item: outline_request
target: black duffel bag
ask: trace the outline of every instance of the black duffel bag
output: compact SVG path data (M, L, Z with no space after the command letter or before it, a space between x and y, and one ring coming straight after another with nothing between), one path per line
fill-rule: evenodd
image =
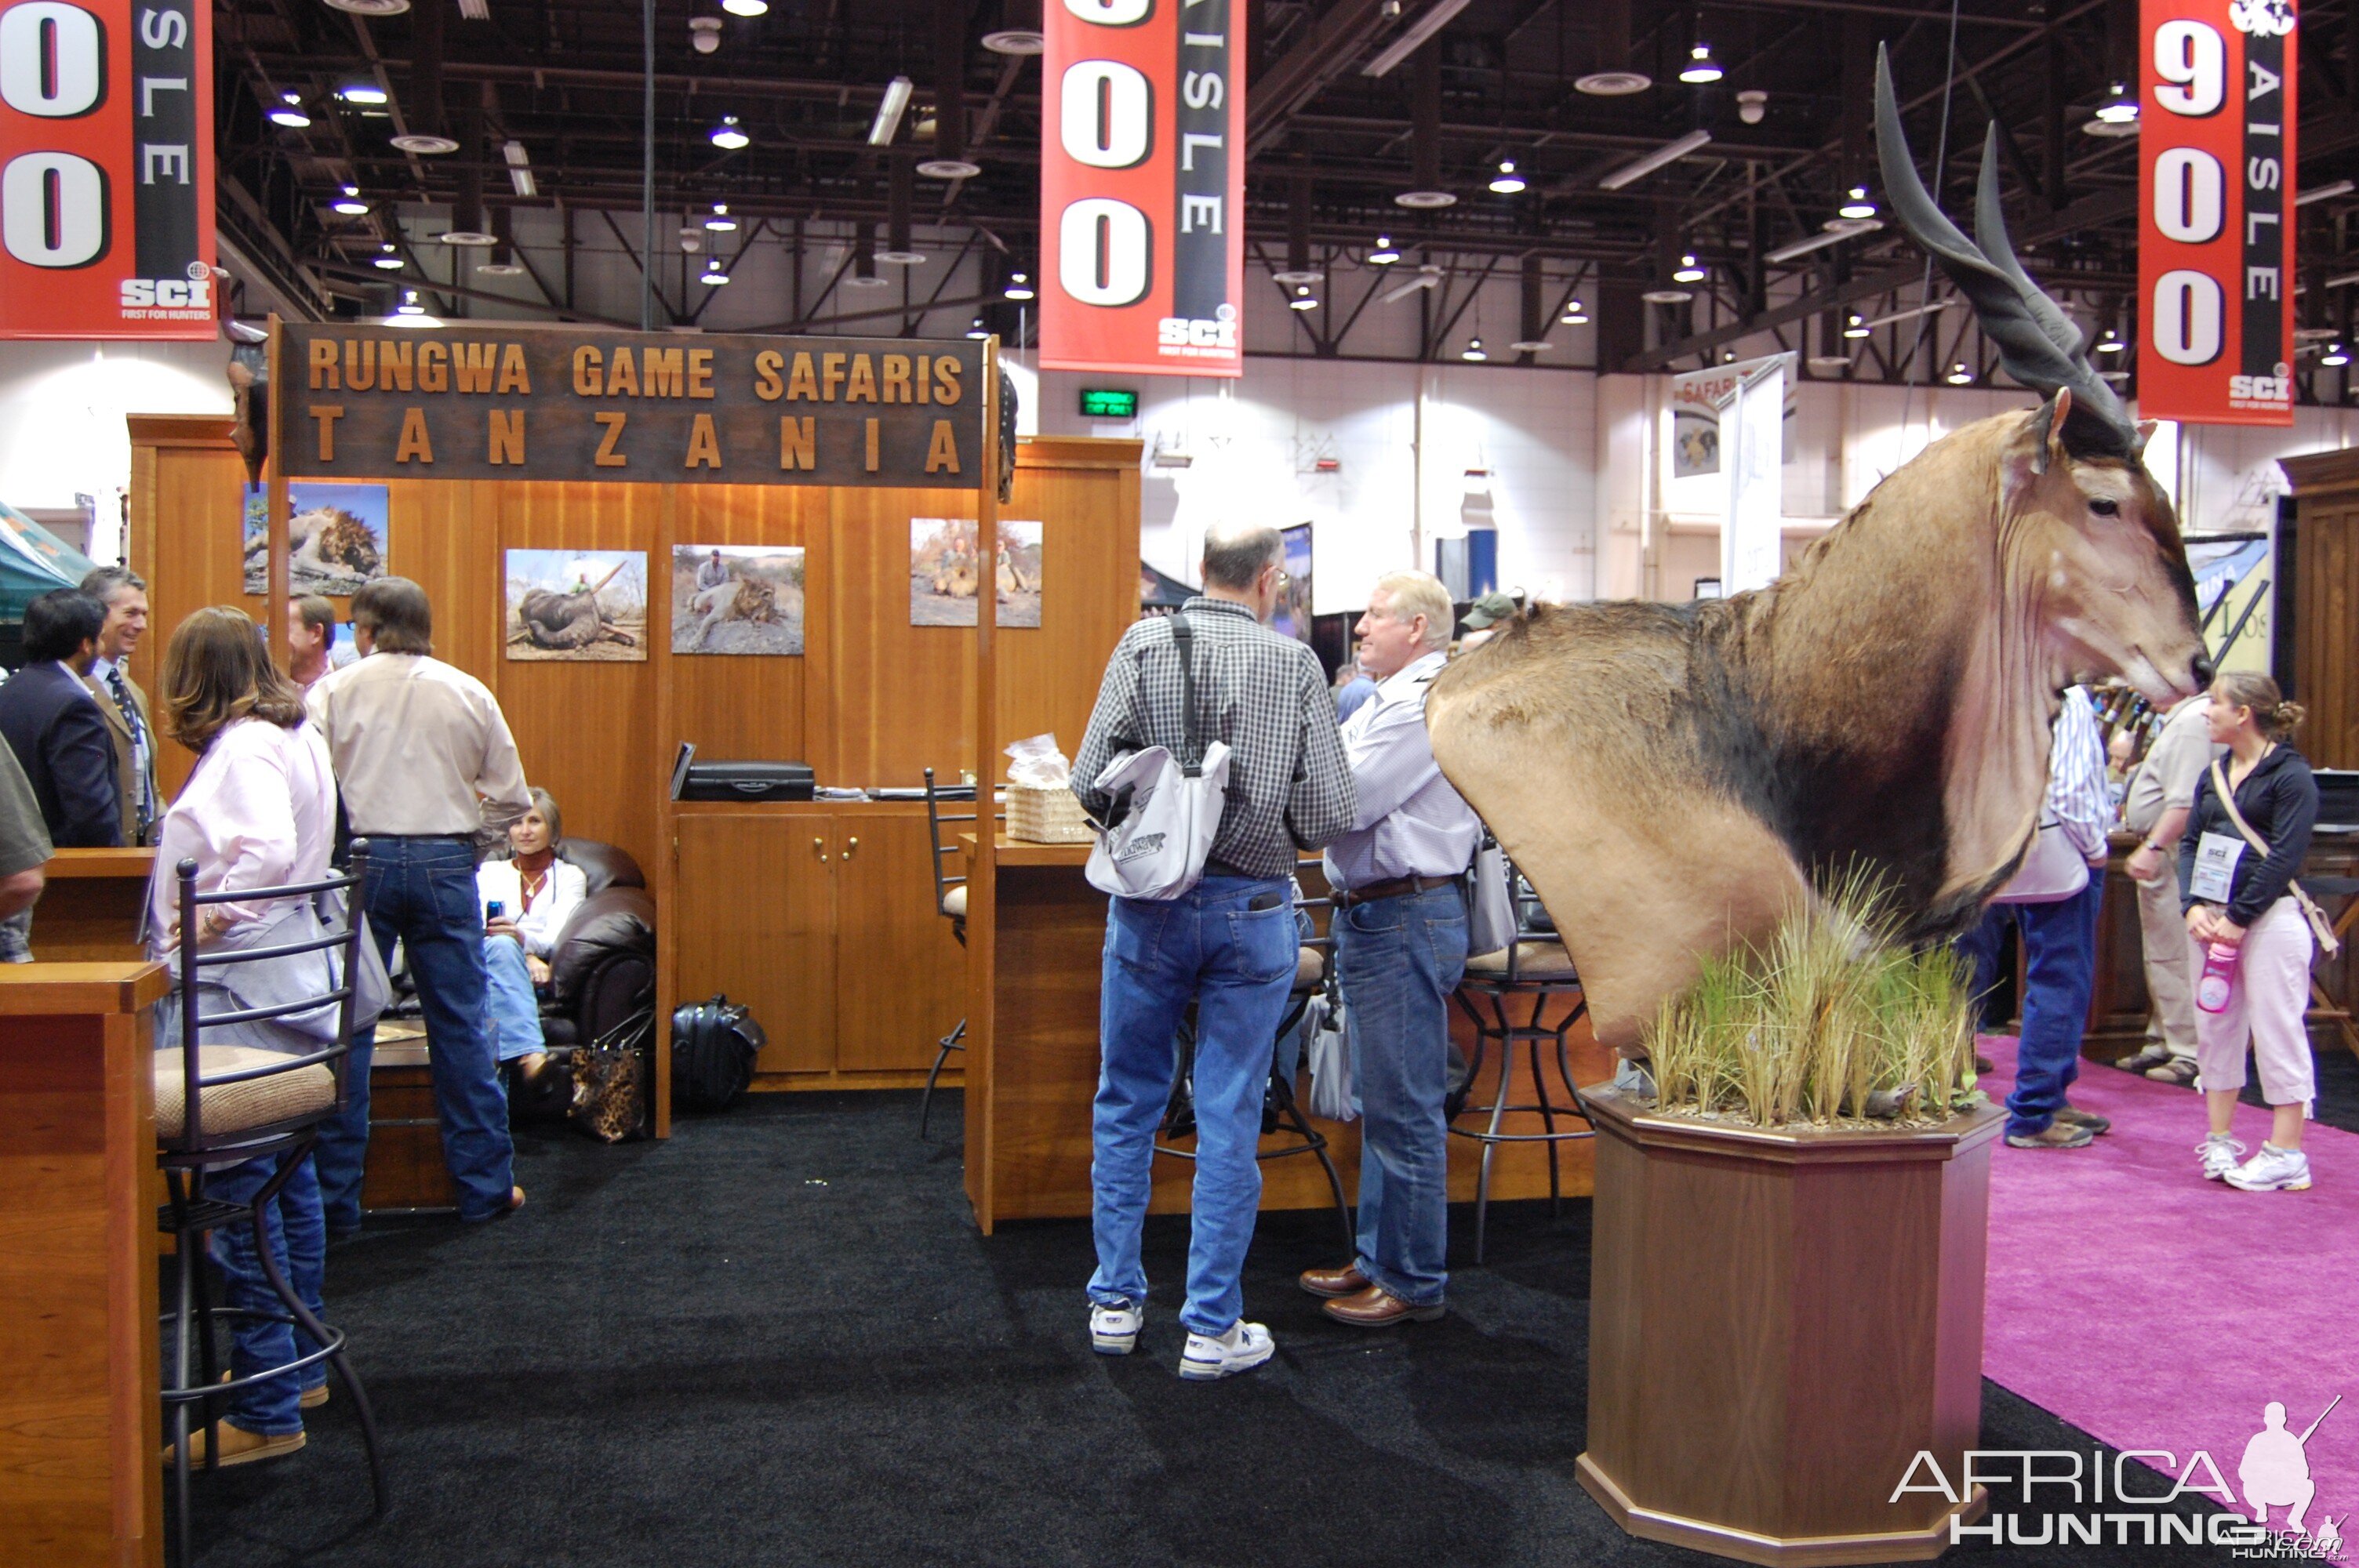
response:
M748 1087L756 1056L766 1044L766 1035L745 1007L731 1002L723 993L705 1001L681 1004L673 1012L671 1034L673 1096L676 1107L691 1110L718 1110L729 1107Z

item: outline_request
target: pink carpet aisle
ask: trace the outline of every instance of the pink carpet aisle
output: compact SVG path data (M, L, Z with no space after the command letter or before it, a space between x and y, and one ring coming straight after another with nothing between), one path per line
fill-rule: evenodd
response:
M2313 1530L2331 1516L2354 1541L2359 1504L2359 1137L2312 1122L2304 1134L2315 1184L2307 1193L2246 1194L2200 1179L2194 1148L2205 1130L2198 1095L2085 1061L2071 1103L2113 1120L2113 1130L2084 1151L2037 1152L1997 1146L1994 1162L1984 1370L1988 1378L2117 1449L2168 1449L2184 1466L2193 1450L2208 1451L2241 1503L2237 1465L2270 1400L2285 1404L2288 1428L2299 1434L2341 1393L2345 1399L2310 1440L2307 1452L2317 1493L2307 1519ZM1998 1065L1983 1086L2002 1099L2013 1083L2016 1039L1984 1036L1982 1048ZM2266 1110L2239 1106L2235 1135L2256 1151L2269 1129Z

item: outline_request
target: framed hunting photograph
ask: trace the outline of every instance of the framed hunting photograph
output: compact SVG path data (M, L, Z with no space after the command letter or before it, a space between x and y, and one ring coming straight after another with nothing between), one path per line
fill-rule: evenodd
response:
M385 484L296 481L288 484L288 588L291 595L350 596L369 580L385 574L389 515L389 489ZM246 488L243 515L244 591L257 595L266 593L267 487L255 485Z
M645 552L512 549L505 552L505 647L508 659L604 662L647 660L647 577Z
M979 580L977 524L970 519L913 518L911 522L910 623L914 626L953 627L976 625L976 590ZM1002 520L997 528L998 549L995 571L997 608L995 624L1003 628L1037 628L1040 625L1043 541L1041 522Z
M804 652L805 602L805 548L799 546L678 545L672 552L671 652L685 654L801 655Z

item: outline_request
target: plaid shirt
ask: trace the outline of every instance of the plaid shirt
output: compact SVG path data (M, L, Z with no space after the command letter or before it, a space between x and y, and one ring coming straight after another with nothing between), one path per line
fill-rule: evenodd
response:
M1225 741L1232 752L1224 807L1210 857L1240 873L1270 878L1291 876L1300 849L1319 849L1353 826L1356 794L1339 735L1335 708L1315 655L1306 644L1263 628L1240 604L1199 596L1184 604L1194 647L1199 741ZM1113 760L1159 744L1184 754L1181 671L1170 628L1159 617L1129 627L1108 663L1099 697L1073 769L1076 793L1088 811L1103 819L1111 801L1092 786Z

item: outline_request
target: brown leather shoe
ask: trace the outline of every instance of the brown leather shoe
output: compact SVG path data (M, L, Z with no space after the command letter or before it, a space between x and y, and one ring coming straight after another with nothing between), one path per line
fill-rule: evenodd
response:
M1359 1272L1355 1263L1340 1269L1306 1271L1299 1278L1299 1286L1308 1292L1324 1298L1335 1298L1353 1295L1370 1289L1372 1282Z
M1403 1321L1430 1321L1444 1316L1446 1308L1439 1303L1424 1306L1414 1305L1385 1291L1381 1286L1372 1284L1357 1293L1327 1302L1321 1311L1337 1321L1359 1327L1386 1327Z
M307 1434L301 1431L277 1437L252 1432L225 1420L220 1422L221 1450L217 1463L221 1468L275 1459L300 1450L307 1443ZM190 1434L190 1464L198 1466L204 1463L207 1452L206 1433L202 1427L195 1427ZM175 1444L168 1444L162 1451L162 1463L168 1466L173 1463Z

